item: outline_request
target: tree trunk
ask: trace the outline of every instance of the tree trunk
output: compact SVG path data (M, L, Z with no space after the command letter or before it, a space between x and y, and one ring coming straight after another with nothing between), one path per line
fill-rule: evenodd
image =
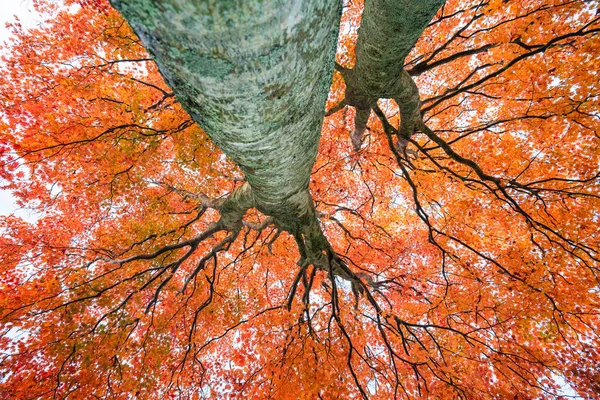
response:
M446 0L366 0L363 15L358 33L358 39L356 49L356 63L353 69L339 68L346 82L346 104L357 108L356 127L352 135L353 145L360 144L370 110L380 98L393 98L399 106L401 121L400 133L405 139L412 134L420 119L420 102L418 90L411 77L403 70L404 60L440 7L444 4Z
M363 15L358 33L358 38L356 50L356 63L353 69L361 92L370 97L385 98L393 98L396 92L405 58L421 36L423 31L434 16L445 0L366 0Z
M307 189L318 146L327 97L332 78L341 7L337 0L271 0L267 1L251 0L211 1L172 0L159 2L148 0L112 0L112 4L123 14L155 60L162 74L182 105L222 151L240 166L250 184L256 207L264 213L275 217L282 224L287 226L302 214L312 213L313 204Z

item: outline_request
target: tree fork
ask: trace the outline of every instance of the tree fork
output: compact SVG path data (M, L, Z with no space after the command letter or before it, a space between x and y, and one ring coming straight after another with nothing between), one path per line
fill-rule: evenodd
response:
M244 173L252 190L256 208L286 225L288 221L310 212L312 201L308 192L310 173L316 157L327 94L330 87L342 5L336 0L313 0L304 2L284 0L255 1L241 0L211 2L184 0L153 1L149 0L111 0L113 6L123 14L156 62L161 73L183 107L223 152L237 163Z
M398 145L402 151L420 120L420 102L418 90L413 80L403 68L404 60L440 7L444 4L446 0L366 0L360 27L358 31L358 39L356 49L356 62L354 68L349 69L338 66L337 68L344 78L346 85L345 103L356 108L355 129L352 134L352 141L356 149L360 146L366 125L365 118L380 98L393 98L399 106L401 117L400 135Z

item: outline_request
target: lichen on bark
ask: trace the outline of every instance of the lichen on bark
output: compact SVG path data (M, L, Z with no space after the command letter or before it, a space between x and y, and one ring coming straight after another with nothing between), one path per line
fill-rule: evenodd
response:
M147 0L112 0L113 4L126 18L156 61L162 74L183 106L218 146L239 165L251 186L257 208L267 214L283 218L295 213L294 207L307 191L311 169L316 157L325 105L331 81L341 8L338 0L285 0L253 1L247 0L213 1L172 0L158 2ZM300 213L312 206L302 201Z
M444 4L446 0L366 0L356 46L356 63L352 69L337 66L346 83L345 104L356 107L355 129L351 136L353 144L357 150L360 146L370 110L375 107L378 99L385 98L395 99L401 113L400 141L406 141L420 121L420 101L418 89L412 79L403 68L405 59L439 8Z

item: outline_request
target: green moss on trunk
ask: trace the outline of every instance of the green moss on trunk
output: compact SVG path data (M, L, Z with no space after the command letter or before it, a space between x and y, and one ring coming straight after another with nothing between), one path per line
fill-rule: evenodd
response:
M313 0L309 1L287 0L240 0L222 1L166 0L159 2L147 0L112 0L113 4L126 18L156 61L162 74L183 106L219 147L240 166L250 183L257 207L267 214L281 217L294 212L294 196L307 191L311 169L315 161L326 100L332 77L341 8L338 0Z

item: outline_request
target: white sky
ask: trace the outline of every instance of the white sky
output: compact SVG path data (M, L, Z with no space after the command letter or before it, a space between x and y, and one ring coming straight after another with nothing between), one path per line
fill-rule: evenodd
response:
M30 0L0 0L0 43L4 44L10 36L9 32L5 26L7 22L11 22L15 20L15 15L19 17L21 24L26 27L29 26L34 26L36 23L34 10ZM12 197L8 191L0 190L0 215L7 215L17 210ZM19 212L18 215L26 219L27 213Z
M18 16L24 26L27 26L31 24L35 24L34 15L34 10L30 0L0 0L0 42L4 42L9 36L9 34L5 27L5 23L14 21L14 15Z

